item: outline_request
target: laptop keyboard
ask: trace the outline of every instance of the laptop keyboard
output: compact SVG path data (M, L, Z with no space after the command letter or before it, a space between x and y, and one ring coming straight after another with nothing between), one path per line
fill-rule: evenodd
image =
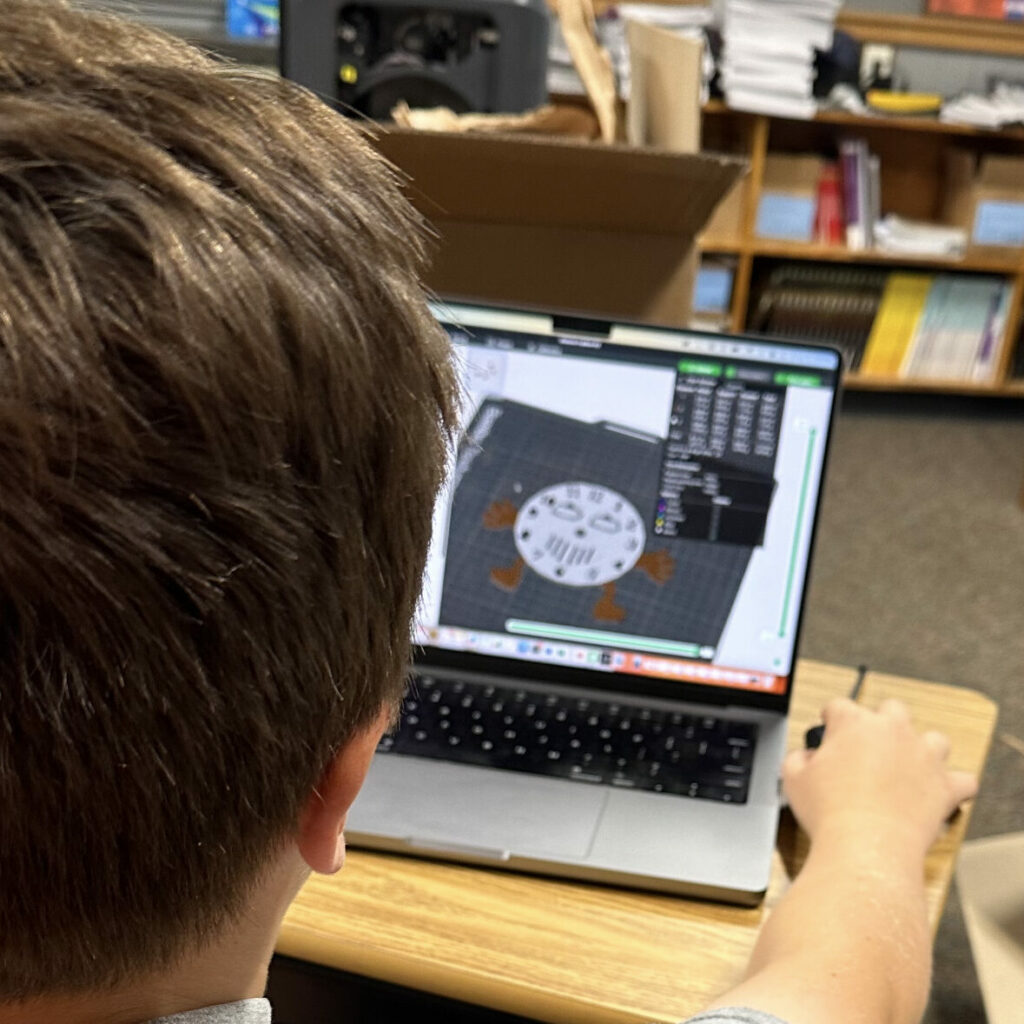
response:
M546 695L526 690L424 675L416 678L404 703L400 728L383 738L377 752L432 758L574 780L733 803L746 803L757 727L751 723L660 710L617 702Z

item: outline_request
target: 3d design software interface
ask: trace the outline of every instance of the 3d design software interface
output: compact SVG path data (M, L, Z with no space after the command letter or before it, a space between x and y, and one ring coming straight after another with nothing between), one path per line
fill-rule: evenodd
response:
M529 660L585 665L603 670L780 691L791 667L794 633L839 361L828 351L666 331L673 348L651 349L569 335L542 336L514 329L447 325L456 348L464 386L463 434L435 519L417 639L424 644Z

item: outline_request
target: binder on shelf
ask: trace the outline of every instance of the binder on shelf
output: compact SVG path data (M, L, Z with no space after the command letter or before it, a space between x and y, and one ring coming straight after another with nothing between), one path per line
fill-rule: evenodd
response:
M930 361L937 334L947 313L946 309L951 282L948 275L941 274L936 276L929 291L925 307L912 340L900 369L901 375L907 377L927 376L926 369Z
M949 275L950 283L946 298L946 306L936 332L931 357L921 375L933 379L970 379L979 353L986 326L1003 290L1003 280L992 276Z
M897 376L915 333L935 275L929 274L894 272L888 278L877 315L867 342L861 370L866 376Z

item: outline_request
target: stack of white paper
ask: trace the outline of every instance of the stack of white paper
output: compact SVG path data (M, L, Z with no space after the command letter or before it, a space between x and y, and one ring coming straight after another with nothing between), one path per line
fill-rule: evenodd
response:
M1024 88L1000 82L987 97L976 94L964 94L944 103L940 113L940 119L945 122L966 124L989 129L1000 129L1007 126L1024 122Z
M811 118L818 108L813 96L815 50L831 49L836 15L842 0L723 0L723 54L721 78L727 102L732 108L789 117Z
M548 53L547 88L550 95L585 96L585 89L574 64L557 18L551 17ZM625 50L625 41L613 8L596 17L596 35L599 42L609 53L621 96L623 76L628 80L628 54Z
M618 5L614 10L616 17L609 25L607 39L619 77L620 95L628 102L631 87L630 76L630 62L625 24L631 20L653 25L693 39L704 41L706 28L713 24L714 14L710 7L691 6L668 4L627 3ZM704 50L702 74L702 103L707 101L715 68L709 45L705 45Z
M625 26L626 20L638 20L696 38L703 38L705 28L713 23L714 15L710 7L630 3L608 8L596 18L596 36L610 55L620 98L628 101L630 92L630 61ZM548 54L548 69L547 82L549 94L584 95L583 85L574 66L557 19L552 17ZM704 82L706 90L714 73L714 63L707 46L705 52Z
M890 214L875 225L874 232L875 245L884 251L902 254L955 259L963 256L966 248L967 232L962 228L909 220Z

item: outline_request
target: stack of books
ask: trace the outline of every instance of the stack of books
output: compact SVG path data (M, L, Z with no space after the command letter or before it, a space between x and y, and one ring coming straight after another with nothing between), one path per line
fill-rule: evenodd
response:
M821 342L837 348L843 353L845 366L850 371L858 368L882 298L888 272L878 268L796 263L783 263L775 268L755 289L756 298L749 323L753 330L783 338Z
M846 369L877 377L989 383L995 382L1005 341L1012 288L1010 280L1000 276L965 273L917 273L866 267L827 266L799 263L777 265L755 289L756 297L750 321L750 329L784 338L822 342L842 350Z
M815 50L830 50L832 44L835 18L842 0L724 0L723 33L723 56L720 71L722 85L728 105L735 109L786 117L813 118L818 108L813 95Z
M861 366L863 374L921 379L969 381L989 384L995 380L1005 335L1012 288L1005 278L987 275L955 274L931 274L896 272L889 276L874 325L866 346Z
M863 138L846 138L840 143L837 163L813 155L769 154L766 160L756 230L758 236L820 243L860 251L871 249L907 256L955 260L965 256L968 232L962 227L914 221L891 214L881 216L881 168L878 156L870 151ZM781 213L789 213L788 219L783 220Z
M882 251L911 256L957 259L964 256L968 233L960 227L909 220L889 213L883 220L881 208L881 168L879 156L871 152L864 138L848 138L841 141L839 147L839 162L836 174L841 184L841 209L842 233L836 228L835 240L843 239L848 248L859 251L875 248ZM826 180L824 174L819 189L819 205L822 201Z

